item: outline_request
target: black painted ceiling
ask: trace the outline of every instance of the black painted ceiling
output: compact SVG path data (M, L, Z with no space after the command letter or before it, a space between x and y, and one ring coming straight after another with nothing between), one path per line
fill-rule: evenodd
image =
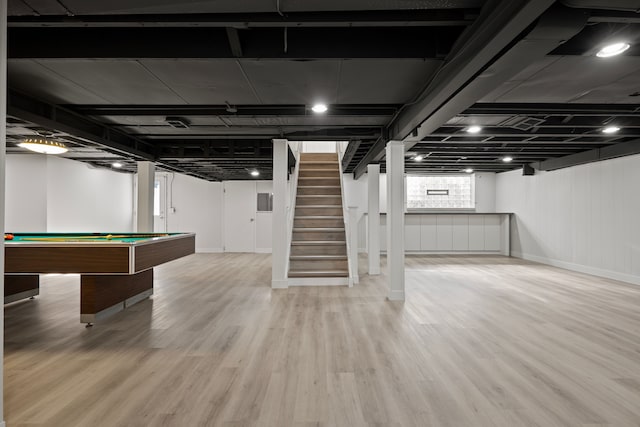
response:
M8 152L21 152L14 144L25 136L52 135L71 146L68 157L109 168L115 159L125 163L124 171L135 171L135 160L152 160L163 168L211 180L252 179L248 171L258 169L265 180L271 177L271 139L351 141L344 170L360 175L369 163L384 160L383 146L390 137L407 141L407 170L411 172L458 172L464 167L497 172L598 147L631 141L640 133L636 94L640 89L640 16L631 10L628 2L567 2L537 7L533 1L416 0L356 1L191 1L131 0L127 1L9 0L9 109ZM491 75L492 66L530 33L550 7L577 16L573 35L528 61L511 60L507 77L484 85L439 122L434 118L465 89ZM594 57L596 46L616 37L631 41L632 47L623 56L606 60ZM309 108L318 100L329 104L329 112L316 116ZM614 122L623 128L617 135L603 136L600 128ZM484 36L488 42L477 57L467 47ZM414 130L427 118L438 125L424 135ZM471 136L464 131L471 124L483 125L481 133ZM515 158L509 165L500 160L506 153ZM426 157L421 163L411 160L417 153Z

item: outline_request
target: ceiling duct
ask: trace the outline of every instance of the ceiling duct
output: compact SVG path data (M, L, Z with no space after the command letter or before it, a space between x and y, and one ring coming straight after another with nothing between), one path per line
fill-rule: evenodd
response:
M178 117L166 117L165 122L170 126L177 129L188 129L190 124L188 120L184 118Z
M637 0L562 0L561 3L569 7L587 9L602 9L623 11L640 12L640 5Z
M524 131L528 131L535 127L541 125L546 120L537 118L522 116L515 116L499 124L502 127L509 127L520 130Z

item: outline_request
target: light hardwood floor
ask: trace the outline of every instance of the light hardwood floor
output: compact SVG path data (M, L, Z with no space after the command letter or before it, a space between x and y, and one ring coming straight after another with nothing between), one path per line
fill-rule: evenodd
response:
M9 427L30 426L234 426L452 426L542 426L640 426L640 287L502 257L407 257L407 301L403 304L386 302L384 276L366 277L361 259L361 284L356 287L295 288L279 291L270 290L270 255L196 254L156 269L156 296L86 330L78 321L78 277L44 277L40 298L6 306L5 359L5 415Z

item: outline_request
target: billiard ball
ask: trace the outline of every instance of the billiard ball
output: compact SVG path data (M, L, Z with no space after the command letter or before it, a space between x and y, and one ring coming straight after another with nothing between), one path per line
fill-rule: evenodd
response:
M105 236L107 240L110 240L114 237L110 234L109 234Z
M12 240L14 239L14 235L12 234L5 234L4 239L7 240Z

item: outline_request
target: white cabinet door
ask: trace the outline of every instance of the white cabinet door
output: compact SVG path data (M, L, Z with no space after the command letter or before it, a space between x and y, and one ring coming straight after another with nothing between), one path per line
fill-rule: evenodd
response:
M255 223L257 206L256 185L255 181L228 181L224 183L224 232L225 252L255 252Z
M405 215L405 225L404 229L405 237L405 250L410 251L421 251L421 228L420 215Z
M484 215L485 233L485 250L490 251L499 251L501 248L501 224L499 215Z
M453 249L453 238L452 215L437 215L437 250L442 251L449 251Z
M437 217L434 215L421 215L421 249L424 251L433 251L437 250Z
M485 249L484 215L469 215L469 251L484 251Z
M469 247L469 215L452 215L452 249L456 251L468 251Z

